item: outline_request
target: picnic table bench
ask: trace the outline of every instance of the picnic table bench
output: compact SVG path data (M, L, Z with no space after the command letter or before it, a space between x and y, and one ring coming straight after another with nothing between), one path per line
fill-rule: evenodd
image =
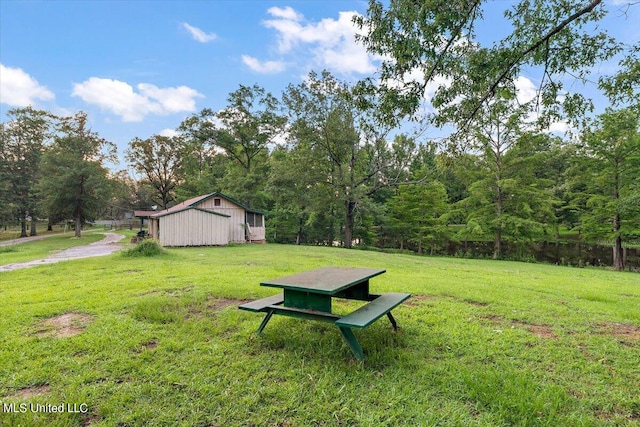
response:
M365 328L386 314L396 332L398 327L391 311L412 295L405 293L397 293L373 294L369 292L369 279L385 272L385 270L354 268L326 267L261 283L261 286L282 288L283 292L275 295L246 303L239 306L240 309L255 312L262 312L266 314L256 333L261 333L271 318L275 314L297 318L329 322L337 326L355 356L360 360L364 360L364 353L352 330ZM332 298L340 298L367 301L365 305L345 316L341 316L333 313L331 307Z

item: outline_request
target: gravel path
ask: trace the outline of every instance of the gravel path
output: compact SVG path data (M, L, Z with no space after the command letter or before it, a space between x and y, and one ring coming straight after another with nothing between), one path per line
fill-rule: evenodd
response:
M86 245L78 246L62 251L44 259L37 260L21 263L17 263L0 266L0 272L11 271L19 269L54 263L69 260L108 255L122 248L118 243L125 237L124 235L108 232L103 240Z
M59 236L61 234L57 233L59 234L50 234L34 236L30 236L21 238L14 239L0 242L0 247L3 246L7 246L19 244L26 243L34 241L41 240L46 238L55 236Z

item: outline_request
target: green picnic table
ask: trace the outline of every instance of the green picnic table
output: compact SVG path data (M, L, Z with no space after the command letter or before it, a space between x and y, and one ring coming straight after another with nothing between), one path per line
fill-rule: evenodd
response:
M271 318L275 314L297 318L330 322L337 326L355 356L360 360L364 359L363 351L351 328L363 329L386 314L396 332L398 327L391 310L409 298L411 294L397 293L374 294L370 293L369 279L384 273L387 270L359 268L334 267L325 267L260 283L261 286L280 288L284 291L276 295L243 304L238 307L243 310L267 313L256 333L261 333ZM332 312L332 298L367 301L368 303L344 317Z

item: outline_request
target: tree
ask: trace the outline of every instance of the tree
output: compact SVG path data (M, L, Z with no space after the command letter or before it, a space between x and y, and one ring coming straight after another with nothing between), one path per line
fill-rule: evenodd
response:
M38 201L36 186L40 176L39 164L41 156L51 136L51 115L44 111L36 110L30 107L13 109L7 112L10 121L2 124L1 133L0 151L1 177L6 187L2 203L5 206L10 206L15 210L21 226L21 232L20 237L27 237L26 229L27 219L31 218L31 236L36 235L36 208Z
M43 155L41 164L42 176L39 185L39 191L42 198L41 207L52 218L73 218L75 223L75 236L80 238L82 225L87 221L93 220L100 208L107 204L111 196L111 187L108 177L108 170L103 166L103 162L115 157L115 146L87 128L87 114L80 112L73 117L61 119L60 135L56 136L52 145Z
M542 143L548 140L522 131L526 126L523 117L526 111L513 103L511 98L506 99L494 99L471 127L470 134L466 143L471 150L477 153L476 169L480 174L468 188L469 196L458 204L466 210L467 223L472 225L476 230L482 230L485 235L492 235L494 242L494 260L502 257L505 237L512 241L531 241L541 231L546 223L555 223L553 212L554 199L550 190L553 181L546 180L538 174L538 165L535 160L540 150L545 151L550 148Z
M215 140L216 130L214 123L214 114L210 109L205 109L199 114L190 116L183 121L178 128L183 139L182 170L184 179L176 191L177 198L181 200L216 191L223 191L223 181L230 161L224 152L213 144Z
M563 102L558 101L564 90L563 79L570 75L582 80L586 79L590 67L611 57L620 49L615 40L592 25L603 17L606 11L602 0L521 0L504 11L504 17L514 29L503 38L497 39L490 33L478 34L476 23L488 12L482 7L485 3L494 6L499 3L480 0L438 0L434 1L396 0L384 5L380 0L370 0L367 15L353 18L365 33L358 38L371 53L385 58L381 66L379 79L362 81L360 91L377 91L380 95L381 116L392 124L405 117L415 117L427 93L434 89L433 95L427 99L438 111L433 117L437 124L452 122L464 131L495 96L499 96L504 88L512 88L524 69L530 74L537 71L539 84L536 99L544 114L541 118L546 122L558 113L559 105L570 118L579 116L589 107L589 102L578 94L563 97Z
M164 209L168 208L175 199L175 189L183 180L182 169L184 149L183 139L179 137L171 137L155 135L146 139L134 138L129 144L125 157L130 166L137 172L142 174L144 178L157 192L153 195L153 200Z
M582 142L578 146L578 156L570 173L574 182L580 182L584 191L575 195L583 201L575 204L585 207L581 213L582 230L587 237L613 240L614 269L623 270L625 266L623 244L629 239L638 236L638 223L640 223L640 151L640 118L636 109L628 108L620 110L608 110L598 117L593 127L584 133Z
M390 201L390 212L394 226L398 228L402 239L417 245L417 252L422 254L425 243L429 242L431 246L431 252L433 256L436 241L446 233L446 214L448 209L446 189L443 184L437 181L421 183L398 187L398 192Z
M113 219L118 218L123 218L126 213L129 213L137 207L136 187L136 183L126 170L122 170L115 173L108 174L112 189L111 194L111 199L109 205L105 206L105 211L102 217L109 217Z
M396 183L390 181L393 158L385 139L388 129L376 127L372 108L373 102L356 98L348 85L335 79L329 72L325 71L320 75L312 72L306 81L296 86L290 85L283 96L283 101L291 118L289 133L292 139L305 142L314 153L322 180L322 185L330 189L324 193L331 197L323 203L327 206L332 206L335 201L343 216L343 245L348 248L352 247L357 216L366 199L382 189Z

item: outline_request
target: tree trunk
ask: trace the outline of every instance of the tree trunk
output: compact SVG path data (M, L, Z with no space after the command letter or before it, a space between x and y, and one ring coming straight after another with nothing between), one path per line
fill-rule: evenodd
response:
M30 225L31 225L30 230L30 236L35 236L37 235L36 228L36 220L32 217Z
M496 234L494 244L494 250L493 259L500 259L502 252L502 228L501 219L498 224L498 229L497 227Z
M501 257L502 249L502 215L503 211L501 187L499 185L497 188L496 212L498 221L494 245L494 250L493 259L498 259ZM500 177L497 178L500 179Z
M613 254L614 266L615 270L622 271L624 270L624 257L622 243L622 237L617 235L613 249Z
M81 237L81 218L79 214L77 214L75 220L75 237Z
M301 245L302 239L303 228L304 222L302 217L300 217L298 225L298 228L296 236L296 245Z
M26 226L26 213L25 211L21 211L20 214L21 232L20 237L27 237Z
M346 216L345 220L344 241L344 248L352 248L353 235L355 210L356 202L354 201L350 200L346 202Z

